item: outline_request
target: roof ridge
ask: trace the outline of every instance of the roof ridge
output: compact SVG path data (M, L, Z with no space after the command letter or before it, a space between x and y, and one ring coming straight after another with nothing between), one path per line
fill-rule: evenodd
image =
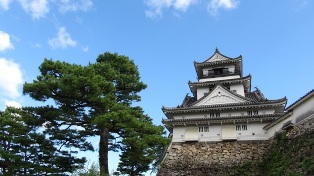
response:
M209 57L209 58L202 62L198 62L194 61L194 63L205 63L212 59L215 54L218 54L223 57L231 60L235 60L243 57L241 56L243 55L240 55L236 57L233 58L225 55L220 52L216 46L215 52Z
M310 94L314 93L314 89L311 90L297 100L286 108L286 110L289 109L298 103L303 99L310 95Z

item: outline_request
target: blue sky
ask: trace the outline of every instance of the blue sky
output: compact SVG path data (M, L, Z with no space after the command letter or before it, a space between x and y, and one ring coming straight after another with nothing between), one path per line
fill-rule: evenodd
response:
M192 61L204 61L214 53L216 46L222 54L231 57L236 57L242 54L244 75L252 74L252 87L258 86L267 99L288 98L288 106L314 87L313 77L314 73L314 2L306 0L252 0L248 1L240 0L143 0L133 1L117 0L111 1L93 0L0 0L0 111L7 105L21 106L36 105L40 104L21 94L23 82L31 82L39 74L38 67L45 57L50 59L85 65L96 60L98 55L107 51L129 56L138 66L143 81L148 85L147 89L141 92L142 100L138 105L142 106L146 113L154 119L154 123L159 125L164 116L161 110L161 106L176 106L181 103L185 95L190 92L188 85L189 80L196 81L196 75ZM110 170L115 168L117 161L117 155L111 154Z

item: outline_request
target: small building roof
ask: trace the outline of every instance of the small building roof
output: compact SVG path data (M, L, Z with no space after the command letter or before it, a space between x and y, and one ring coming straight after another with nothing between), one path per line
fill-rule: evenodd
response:
M213 64L213 65L221 63L230 62L234 62L243 58L242 57L241 55L235 58L232 58L224 55L219 52L218 48L217 47L213 55L211 56L206 60L202 62L198 62L194 61L195 64L201 64L199 65L206 64Z
M290 105L286 108L286 111L288 111L294 108L309 98L314 95L314 89L312 89L312 90L305 94L305 95L301 97L296 101Z
M220 53L217 47L213 55L203 62L198 62L194 61L194 65L198 78L202 78L203 77L202 70L204 68L217 67L231 65L235 65L236 69L236 73L240 75L242 78L242 57L241 55L235 58L232 58L224 55Z
M264 129L268 130L270 128L274 126L283 120L287 118L292 115L292 112L294 108L295 108L303 102L305 101L314 95L314 89L313 89L307 93L303 96L301 97L296 101L290 105L285 109L285 113L277 119L276 119L269 124L264 127Z

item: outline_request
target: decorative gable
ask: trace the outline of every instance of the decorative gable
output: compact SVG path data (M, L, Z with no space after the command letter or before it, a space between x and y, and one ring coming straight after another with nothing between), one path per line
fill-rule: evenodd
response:
M230 59L222 55L218 52L215 52L215 54L205 62L212 62L221 61L230 60Z
M236 95L228 90L227 90L220 85L219 84L216 88L199 100L200 101L193 105L196 106L211 105L220 104L224 104L237 103L241 103L248 102L248 101L244 96L243 99L240 95Z

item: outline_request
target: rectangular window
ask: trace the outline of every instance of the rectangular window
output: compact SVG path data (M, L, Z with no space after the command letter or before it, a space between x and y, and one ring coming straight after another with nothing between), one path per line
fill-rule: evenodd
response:
M229 74L229 69L227 68L223 68L223 74Z
M206 127L199 127L199 132L209 132L209 127L205 126Z
M208 75L211 76L209 75L214 75L214 71L212 70L208 70Z
M253 113L254 115L258 115L258 110L254 110Z
M214 113L210 113L210 117L220 117L220 113L218 112Z
M241 125L236 125L236 131L246 131L247 129L247 125L243 125L245 124Z
M247 130L247 125L240 125L242 126L242 130L245 131Z
M252 111L247 111L247 115L250 115L248 116L252 115Z

